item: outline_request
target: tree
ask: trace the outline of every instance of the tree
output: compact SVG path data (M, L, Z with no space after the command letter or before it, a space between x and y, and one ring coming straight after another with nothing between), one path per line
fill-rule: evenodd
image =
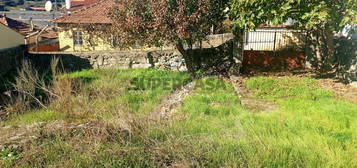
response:
M357 0L308 0L304 1L300 0L231 0L230 16L234 23L234 32L241 36L244 29L248 30L257 28L260 25L264 23L271 22L274 24L278 24L284 22L287 18L291 18L296 21L296 28L307 30L311 38L314 57L315 67L321 72L323 72L330 57L333 57L334 52L333 35L344 28L347 24L356 25L357 21Z
M311 48L313 52L313 62L315 67L322 73L330 69L334 66L335 55L334 35L343 29L347 24L353 25L357 25L357 1L353 0L312 0L308 1L303 1L299 2L297 7L291 9L296 12L291 13L291 17L297 20L298 25L297 26L306 30L309 32L309 36L311 43Z
M193 45L205 39L207 35L211 33L211 28L214 27L224 19L223 12L227 4L228 0L128 0L126 1L118 1L116 6L111 11L109 14L114 23L114 33L121 44L129 46L133 44L139 44L151 46L158 46L169 43L175 46L181 54L182 54L191 77L195 77L196 66L193 61Z

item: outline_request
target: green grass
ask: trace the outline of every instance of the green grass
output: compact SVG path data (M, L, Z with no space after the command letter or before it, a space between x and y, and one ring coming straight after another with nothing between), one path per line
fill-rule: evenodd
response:
M172 92L173 90L182 85L189 82L189 78L187 73L181 73L149 69L136 69L134 70L87 70L70 74L68 76L75 79L81 79L85 84L82 91L86 93L95 92L103 93L106 95L99 96L89 103L94 109L101 108L101 110L94 110L97 111L103 111L102 115L111 117L114 111L119 109L110 109L113 108L118 108L122 111L127 111L138 114L147 114L159 103L164 96ZM160 83L155 87L151 87L150 82L152 80L158 80ZM169 83L161 83L166 80ZM139 80L145 82L134 82Z
M62 119L60 116L66 116L68 120L77 121L99 120L106 119L111 120L125 113L140 115L146 115L152 111L161 100L175 89L189 81L188 73L181 73L161 70L145 69L119 70L109 69L111 70L85 70L64 75L59 77L57 92L70 92L68 97L64 97L60 100L54 100L49 106L48 111L35 111L18 116L14 115L9 121L1 122L0 124L27 124L32 122L47 121L51 121L52 117ZM147 81L141 83L146 85L140 85L133 82L135 78L142 80L150 80L163 79L169 83L159 84L158 87L152 88ZM70 78L70 86L65 82Z
M183 147L182 149L174 149L184 158L193 166L204 167L322 167L357 167L357 156L356 140L357 132L357 105L347 101L336 99L334 94L319 87L316 80L307 78L287 77L280 78L266 77L257 77L249 79L246 86L253 90L257 99L263 99L269 101L276 102L280 108L272 112L256 113L249 112L241 107L233 90L229 85L224 89L198 89L195 94L189 97L181 109L182 120L177 121L162 132L155 129L153 136L167 143L173 143ZM219 80L214 78L209 80Z
M94 121L99 124L101 129L71 131L67 134L60 130L56 132L43 130L43 138L30 146L28 151L23 151L11 166L21 167L167 167L175 165L179 167L310 167L357 167L357 104L344 100L336 98L333 93L320 88L315 79L292 77L254 77L248 80L246 84L254 93L256 99L266 100L277 104L279 108L269 112L251 112L241 106L232 85L215 77L207 78L196 81L197 87L173 116L170 120L160 122L148 120L149 112L167 95L175 88L189 81L187 74L165 71L137 69L138 70L88 70L64 75L63 78L72 79L78 83L68 101L61 101L62 109L54 102L51 108L57 109L55 114L66 114L64 120L69 122ZM165 84L152 88L144 82L139 85L133 84L138 79L177 79L172 89L165 89ZM6 121L13 124L37 122L32 120L38 114L45 116L45 112L31 112ZM49 121L56 115L51 114L43 119Z
M357 167L357 156L356 142L357 130L357 104L335 98L331 92L321 89L318 85L316 80L308 78L286 77L281 78L263 77L256 77L250 79L247 83L248 87L254 90L255 94L258 99L264 99L276 102L281 107L277 110L267 114L247 115L241 119L243 128L249 133L244 145L248 148L248 156L254 155L262 167Z
M41 111L34 111L26 113L22 115L15 115L11 117L7 120L2 123L2 124L7 125L22 125L29 124L37 122L48 122L57 120L61 120L65 119L66 115L58 112L47 110L49 111L43 110ZM1 121L0 123L1 125Z

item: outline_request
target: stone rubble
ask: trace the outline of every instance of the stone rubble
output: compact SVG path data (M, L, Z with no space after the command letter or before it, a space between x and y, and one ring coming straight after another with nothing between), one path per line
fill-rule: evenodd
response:
M191 82L178 89L173 93L164 99L162 103L155 108L151 114L151 117L154 119L166 119L170 118L170 116L176 112L177 108L181 106L184 102L185 99L192 93L195 88L195 82Z
M254 96L252 92L247 88L246 88L244 84L245 84L246 78L245 78L241 76L230 76L230 80L241 102L241 105L253 112L269 112L274 110L278 108L278 106L272 103L265 101L261 100L257 100L254 98L252 97Z

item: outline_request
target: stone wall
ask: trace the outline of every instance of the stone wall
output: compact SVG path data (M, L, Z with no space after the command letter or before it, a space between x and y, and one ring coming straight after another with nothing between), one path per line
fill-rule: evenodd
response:
M37 68L45 70L48 69L52 58L60 58L61 62L61 65L65 70L70 71L84 69L113 68L121 69L136 68L151 68L164 69L176 71L187 71L182 55L176 50L170 49L172 50L157 50L117 51L102 51L80 52L52 52L30 53L27 57ZM227 42L215 48L197 49L193 50L195 57L193 60L196 62L198 69L206 69L215 68L224 69L224 67L230 66L231 60L233 55L232 50L232 41L227 41Z
M12 48L4 50L0 50L0 76L4 75L13 70L16 70L19 64L19 62L24 55L24 52L25 50L23 46L19 46L19 47Z
M60 58L61 62L61 66L65 69L71 71L83 69L115 68L119 69L138 68L149 68L151 67L161 69L168 69L178 71L186 71L182 56L175 50L159 50L157 51L104 51L82 52L52 52L48 53L44 52L40 53L30 53L27 58L30 59L33 64L41 69L48 69L51 61L54 58Z

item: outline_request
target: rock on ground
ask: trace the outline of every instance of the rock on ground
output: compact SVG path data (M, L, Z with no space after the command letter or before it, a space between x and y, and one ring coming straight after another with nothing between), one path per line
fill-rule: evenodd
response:
M243 106L253 112L269 112L274 110L278 108L278 106L272 103L254 98L253 92L249 89L245 87L245 83L247 79L247 78L240 76L230 76L230 80L241 102L242 106Z
M163 102L155 108L151 114L151 117L154 119L167 119L174 113L175 113L177 108L182 105L185 99L186 98L190 95L195 88L195 82L191 82L175 90L174 93L170 94L168 97L164 98Z

